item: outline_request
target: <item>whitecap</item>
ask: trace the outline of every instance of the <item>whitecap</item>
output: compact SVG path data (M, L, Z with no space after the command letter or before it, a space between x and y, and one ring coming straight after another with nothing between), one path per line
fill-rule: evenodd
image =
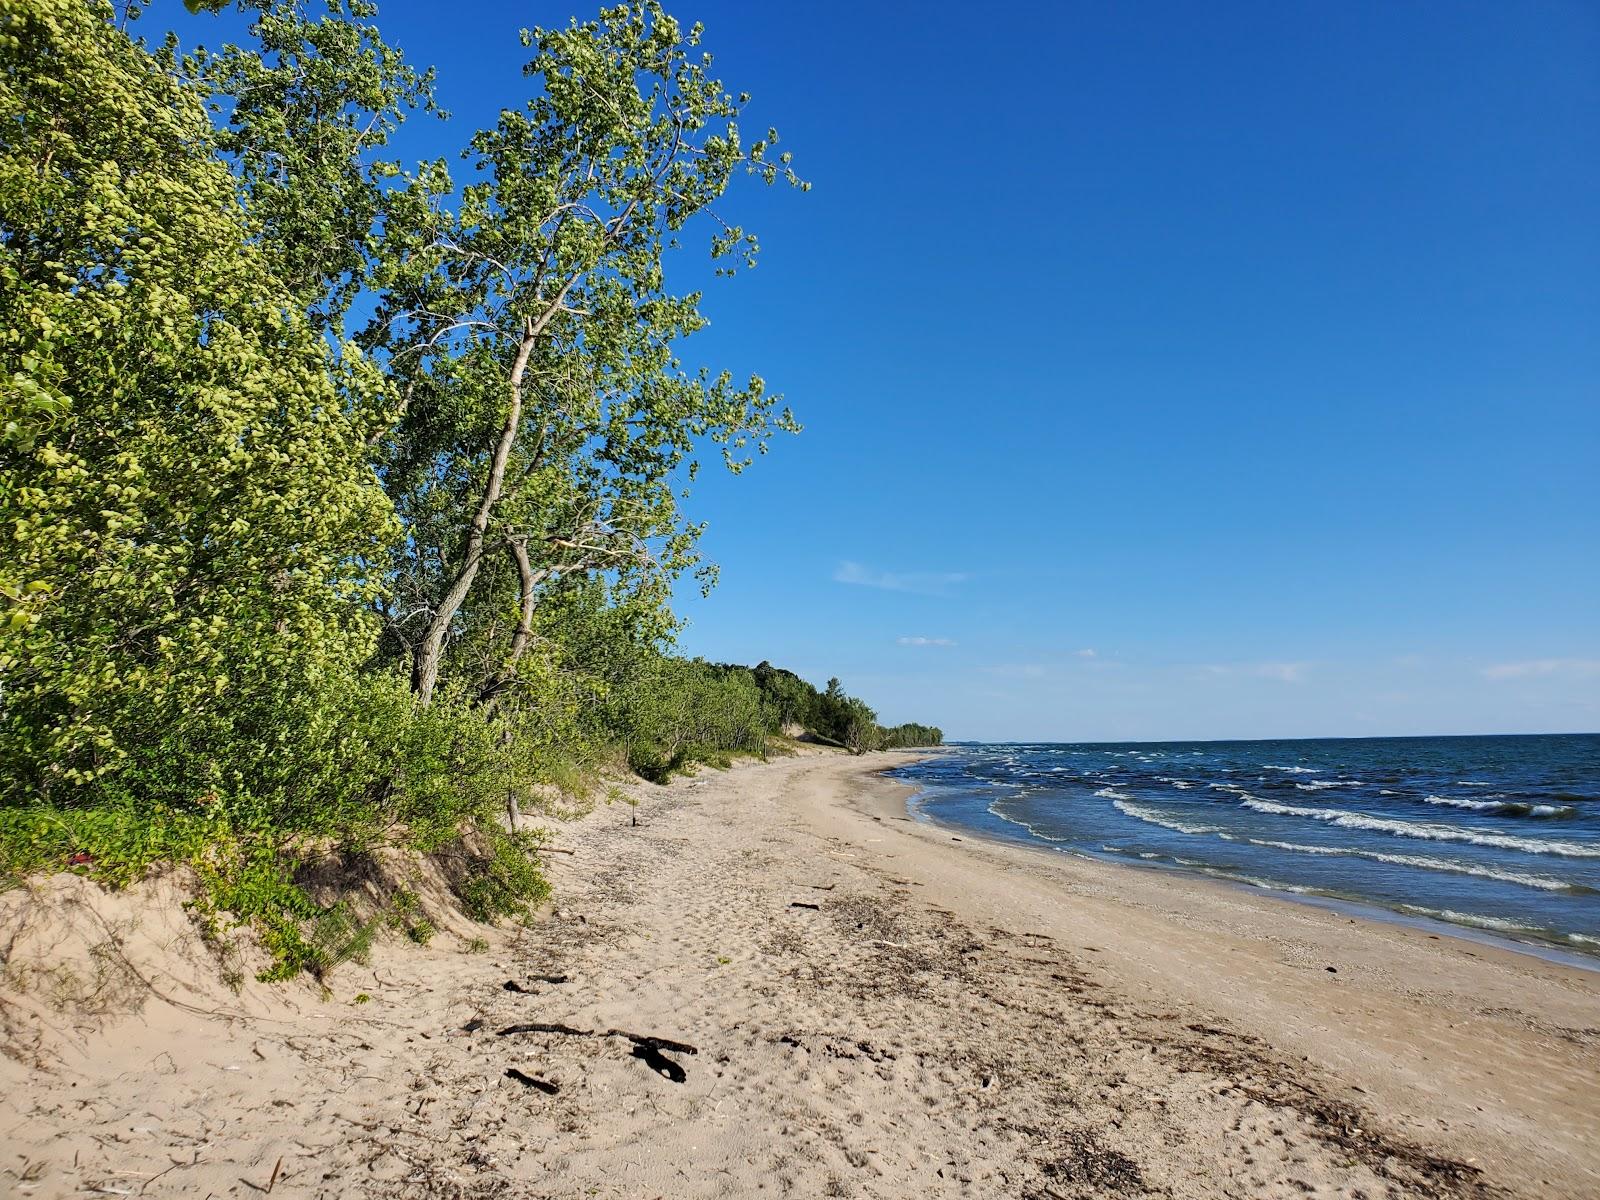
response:
M1240 805L1267 814L1306 817L1346 828L1364 829L1426 840L1453 841L1536 854L1551 854L1568 857L1600 858L1600 844L1587 844L1472 831L1446 825L1367 816L1342 810L1313 808L1280 804L1248 796Z
M1494 799L1479 800L1455 797L1445 797L1430 795L1423 798L1427 804L1454 807L1474 811L1493 812L1542 818L1570 816L1574 811L1570 806L1528 803Z
M1390 864L1417 867L1423 869L1472 875L1549 891L1573 891L1579 886L1558 879L1421 855L1391 854L1348 847L1324 847L1263 839L1247 838L1250 844L1292 852L1335 857L1354 857Z
M1226 783L1212 783L1207 786L1214 790L1221 790L1231 792L1243 796L1249 796L1250 794L1246 788L1238 785Z
M1128 797L1115 798L1112 806L1125 814L1145 822L1187 834L1204 834L1221 832L1218 826L1197 824L1178 820L1158 810L1130 802Z
M1550 931L1540 927L1528 925L1507 919L1449 909L1434 909L1418 905L1402 904L1400 909L1411 913L1509 934L1528 934L1549 936Z
M1065 843L1068 839L1049 835L1041 832L1032 824L1024 820L1009 815L1001 811L995 806L1000 802L996 801L990 804L987 809L989 813L999 819L1018 826L1026 830L1029 835L1037 839L1053 843Z
M1262 769L1279 771L1288 773L1301 774L1315 774L1317 769L1300 766L1281 766L1267 764L1269 765L1263 765Z
M1297 782L1293 785L1300 790L1313 792L1344 787L1358 787L1363 786L1362 781L1352 780L1337 780L1335 781L1313 781L1309 783L1301 783Z

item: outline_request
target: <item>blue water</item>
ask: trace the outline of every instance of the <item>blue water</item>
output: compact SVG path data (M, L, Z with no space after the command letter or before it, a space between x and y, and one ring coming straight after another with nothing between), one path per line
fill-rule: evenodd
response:
M955 744L946 755L894 771L921 789L912 805L928 816L980 832L1080 853L1184 869L1293 893L1363 902L1412 917L1437 919L1519 940L1600 956L1600 734L1127 744Z

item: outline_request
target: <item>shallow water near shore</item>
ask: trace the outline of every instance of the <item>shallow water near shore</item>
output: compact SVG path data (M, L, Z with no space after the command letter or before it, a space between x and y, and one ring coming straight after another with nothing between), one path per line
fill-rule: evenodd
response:
M1600 734L1124 744L954 744L944 754L890 772L920 788L912 808L933 819L986 834L1121 861L1185 870L1316 900L1352 901L1406 919L1438 921L1536 947L1566 951L1600 966Z

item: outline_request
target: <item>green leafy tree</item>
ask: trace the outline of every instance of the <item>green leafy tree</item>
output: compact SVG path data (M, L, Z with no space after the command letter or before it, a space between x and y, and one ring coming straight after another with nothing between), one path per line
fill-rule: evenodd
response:
M218 125L214 148L233 169L260 254L317 327L343 337L353 300L372 285L379 232L390 216L389 199L401 165L381 153L406 117L417 110L443 116L433 101L433 71L415 71L372 23L378 8L368 0L330 0L316 16L299 0L185 0L192 12L235 7L249 18L249 41L212 50L202 47L180 58L169 42L162 62L203 91Z
M257 922L285 973L338 961L314 931L349 925L294 886L296 867L330 848L451 848L466 909L482 917L514 910L545 887L524 842L499 825L538 784L579 785L584 771L618 756L655 779L691 764L765 752L768 732L796 720L860 750L923 727L887 731L834 680L823 694L790 672L673 658L669 585L696 566L698 527L678 507L705 456L738 471L794 420L762 383L684 367L678 347L705 323L698 294L668 288L665 263L698 222L721 274L754 262L755 240L715 211L738 174L798 184L772 135L746 145L736 123L745 104L710 76L698 28L685 32L652 2L527 35L533 98L472 139L460 183L436 162L408 174L383 155L408 113L433 110L432 81L381 39L369 0L240 0L250 37L213 51L150 50L119 28L136 12L93 0L0 0L0 500L0 865L17 870L87 859L104 879L129 879L155 860L185 860L210 884L209 904Z
M532 99L471 140L469 181L457 191L442 162L426 166L392 202L374 278L383 301L366 343L384 358L401 397L402 415L380 449L382 469L406 529L405 551L393 581L390 632L410 660L412 687L425 703L435 694L452 639L475 625L474 608L515 612L515 623L492 653L480 643L454 659L460 685L487 699L511 684L532 641L533 612L558 580L604 571L621 595L649 599L663 613L669 579L698 563L693 547L700 529L679 511L680 488L696 473L700 448L714 444L735 471L777 431L797 428L760 381L684 369L674 344L705 325L697 294L675 294L667 288L664 258L691 219L709 211L740 170L794 181L786 155L769 157L771 138L745 145L736 125L742 102L708 74L698 27L686 33L654 3L605 10L598 20L523 35L535 54L525 72L540 85ZM712 218L711 253L726 271L754 262L754 237Z
M6 433L0 456L0 578L11 581L0 644L0 790L7 801L74 802L89 790L136 777L141 798L193 802L210 792L269 787L293 774L291 746L320 720L314 698L371 652L371 563L386 561L391 508L362 456L382 378L353 350L337 360L253 243L200 100L115 26L110 5L72 0L0 0L0 335Z

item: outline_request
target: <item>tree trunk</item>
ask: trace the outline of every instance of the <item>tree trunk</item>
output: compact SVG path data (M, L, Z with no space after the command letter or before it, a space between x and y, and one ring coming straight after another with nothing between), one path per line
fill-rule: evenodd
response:
M441 600L427 631L415 651L412 675L412 689L421 705L430 705L437 684L444 643L451 622L467 596L481 566L486 533L492 513L502 491L507 464L520 427L523 395L522 384L530 354L544 323L527 322L510 374L510 406L498 438L480 502L467 531L459 569Z
M497 673L483 685L477 698L480 704L489 704L508 686L514 677L517 665L533 638L532 623L536 602L536 587L552 573L548 570L536 571L532 568L525 542L519 538L509 538L506 543L519 575L519 620L506 659Z

